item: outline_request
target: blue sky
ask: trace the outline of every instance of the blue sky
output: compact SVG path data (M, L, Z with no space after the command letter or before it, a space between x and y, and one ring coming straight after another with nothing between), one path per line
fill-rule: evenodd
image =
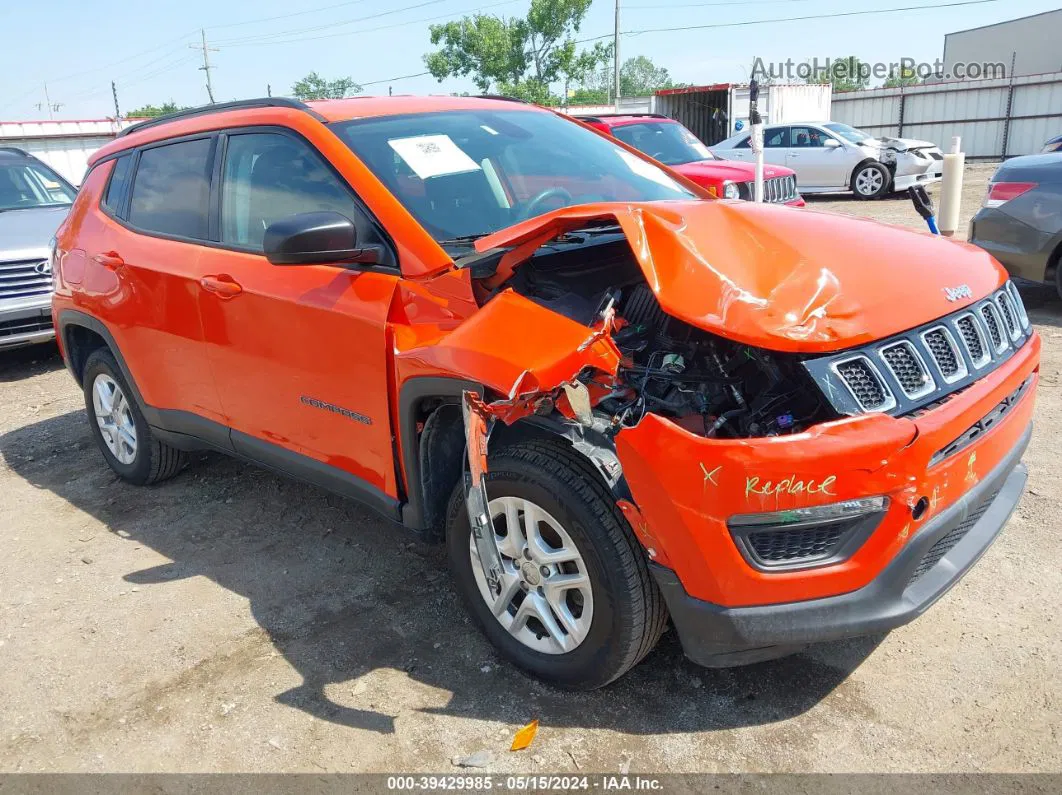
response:
M472 89L466 80L449 80L440 84L429 76L386 81L424 71L422 56L430 47L428 24L476 12L509 16L525 13L530 0L388 0L306 0L297 4L287 0L150 0L134 5L125 0L6 0L4 45L0 52L0 120L46 119L44 82L52 103L62 103L55 118L99 118L114 114L109 81L116 80L122 112L146 103L202 104L207 101L199 52L188 46L199 42L199 28L205 26L208 42L220 50L211 54L216 101L265 95L268 83L276 95L288 94L294 81L313 70L328 78L351 76L373 93L439 93ZM682 82L703 83L743 81L755 55L774 62L855 54L868 62L893 62L905 56L928 62L942 56L945 33L1058 8L1058 0L1002 0L952 8L934 7L953 0L752 0L622 0L623 56L647 55ZM926 10L661 33L632 33L649 28L715 24L912 6L927 5ZM578 38L612 33L614 0L594 0Z

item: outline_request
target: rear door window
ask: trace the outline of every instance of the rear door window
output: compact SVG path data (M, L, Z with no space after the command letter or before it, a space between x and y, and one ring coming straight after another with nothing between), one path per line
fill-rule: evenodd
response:
M765 131L764 140L765 147L774 148L789 147L789 127L782 127L780 128L769 129Z
M102 203L103 207L113 215L118 215L121 211L123 202L128 186L132 161L132 155L123 155L117 159L113 167L107 189Z
M203 138L158 146L142 151L133 184L128 220L133 225L144 231L186 238L206 239L208 232L210 174L213 139Z

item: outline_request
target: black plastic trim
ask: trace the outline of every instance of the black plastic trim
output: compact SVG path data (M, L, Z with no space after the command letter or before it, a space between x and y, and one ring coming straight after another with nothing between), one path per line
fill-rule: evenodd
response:
M807 644L887 631L916 619L944 595L979 559L1002 529L1022 496L1028 472L1020 461L1033 431L1031 422L1010 452L981 482L933 519L927 522L874 580L856 591L814 600L757 606L728 608L689 596L674 571L655 564L649 565L664 596L686 655L696 663L710 667L724 667L783 656ZM912 576L933 544L960 524L995 491L1000 492L982 516L935 566L912 582Z
M418 407L424 400L434 398L450 399L458 404L464 391L471 391L478 395L484 395L484 385L471 381L446 377L416 377L408 380L403 386L399 395L399 434L402 456L404 481L406 485L406 502L402 508L402 522L415 530L427 530L429 519L426 514L424 489L417 429Z

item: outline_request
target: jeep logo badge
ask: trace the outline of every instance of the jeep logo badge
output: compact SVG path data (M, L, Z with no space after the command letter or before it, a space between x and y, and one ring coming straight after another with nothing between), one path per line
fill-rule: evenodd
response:
M943 288L948 302L954 302L963 299L969 299L973 297L971 288L966 284L962 284L955 287L949 287Z

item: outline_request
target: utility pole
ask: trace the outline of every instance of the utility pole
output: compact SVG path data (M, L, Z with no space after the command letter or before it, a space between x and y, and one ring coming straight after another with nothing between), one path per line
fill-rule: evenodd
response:
M46 103L49 115L49 120L54 119L53 108L48 92L46 81L43 85L46 99Z
M115 118L117 122L121 119L115 81L112 80L111 83L112 93L114 104L115 114Z
M271 88L271 84L267 84L267 96L271 98L272 97Z
M218 48L208 48L205 36L205 29L201 29L201 45L190 44L189 47L202 50L203 58L203 66L198 68L205 72L207 93L211 104L215 102L212 89L211 76L211 67L208 54L210 51L217 52Z
M619 113L620 91L620 69L621 65L620 54L620 0L615 0L615 16L614 39L614 88L615 110Z

